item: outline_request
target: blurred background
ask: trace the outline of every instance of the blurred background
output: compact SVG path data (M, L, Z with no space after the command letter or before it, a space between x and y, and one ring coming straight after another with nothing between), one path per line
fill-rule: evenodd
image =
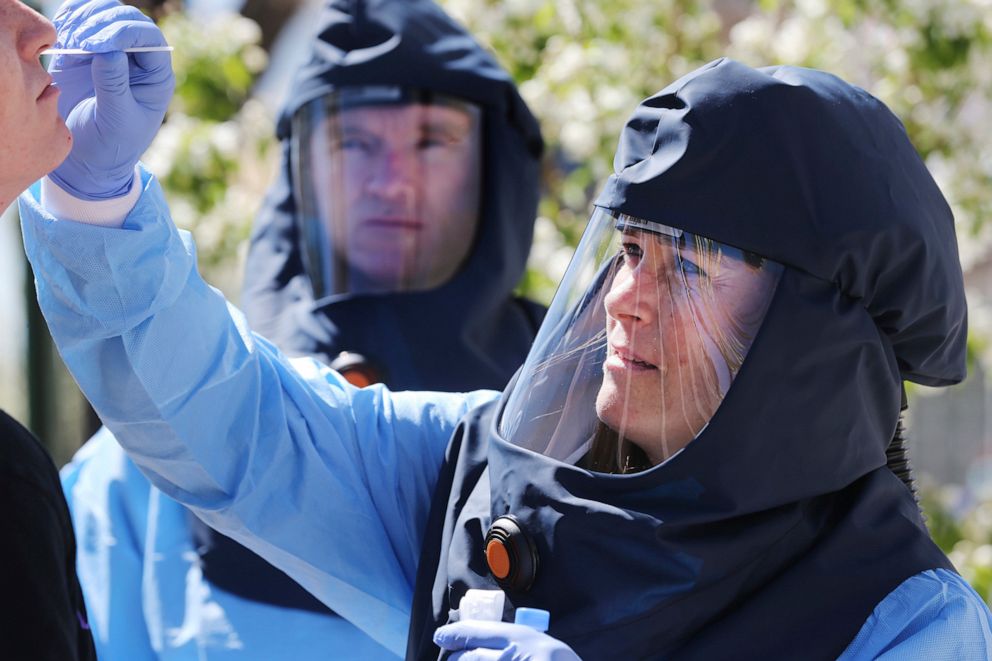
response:
M584 227L591 201L611 170L615 142L628 113L643 98L711 59L726 55L755 66L782 63L827 69L879 96L899 117L953 207L970 307L970 375L962 385L942 390L911 387L909 417L911 458L921 485L921 498L933 536L984 598L992 603L992 243L992 59L992 0L441 0L440 4L473 32L518 80L522 94L540 121L547 144L543 195L529 270L519 289L535 299L549 301ZM143 160L162 181L177 223L195 233L205 277L236 303L249 228L277 164L273 125L292 75L302 58L320 0L149 0L130 2L158 20L173 47L178 89L163 128ZM0 221L0 406L31 427L61 466L99 425L60 363L38 312L15 217ZM59 3L28 2L51 16Z

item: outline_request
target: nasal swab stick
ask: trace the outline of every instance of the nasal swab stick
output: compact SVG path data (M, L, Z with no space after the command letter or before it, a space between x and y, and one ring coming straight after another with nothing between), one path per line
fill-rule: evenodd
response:
M43 55L94 55L100 53L83 49L65 48L51 48L40 53ZM147 47L138 47L124 48L122 52L129 53L164 52L171 52L175 49L171 46L149 46Z

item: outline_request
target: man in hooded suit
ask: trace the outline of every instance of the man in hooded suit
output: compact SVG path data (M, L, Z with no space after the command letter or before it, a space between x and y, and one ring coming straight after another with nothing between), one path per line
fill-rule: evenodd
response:
M335 1L324 9L308 62L301 68L278 125L283 157L279 174L257 219L247 262L243 302L250 320L290 354L313 356L332 365L358 386L382 381L394 390L467 391L503 387L523 360L545 310L512 294L527 261L537 203L541 141L538 127L506 73L466 33L429 0ZM382 657L390 653L257 555L212 529L149 484L104 427L61 473L81 542L79 568L102 658L275 658Z

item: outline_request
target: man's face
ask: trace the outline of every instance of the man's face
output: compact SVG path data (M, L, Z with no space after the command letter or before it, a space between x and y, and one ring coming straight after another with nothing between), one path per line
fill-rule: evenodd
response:
M71 147L71 136L58 113L57 103L58 91L51 83L51 78L41 65L39 59L41 51L55 43L56 34L50 22L17 0L0 0L0 88L2 95L0 102L0 207L5 208L27 186L56 167L68 154Z
M350 291L380 292L429 289L443 284L454 275L471 251L480 209L481 135L479 112L467 106L411 104L392 106L372 106L341 110L318 127L312 143L314 188L336 259L348 265Z

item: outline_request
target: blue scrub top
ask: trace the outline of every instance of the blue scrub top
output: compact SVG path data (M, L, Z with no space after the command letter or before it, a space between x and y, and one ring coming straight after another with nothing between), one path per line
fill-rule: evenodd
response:
M492 390L467 394L391 392L380 386L358 390L320 363L306 359L290 360L244 325L243 316L198 276L192 237L174 228L158 184L144 172L142 197L120 230L55 220L40 206L36 187L20 198L24 243L35 273L39 300L63 359L101 418L156 487L290 575L321 600L395 655L403 656L423 527L448 439L464 412L498 397ZM989 658L992 642L989 611L966 583L950 572L936 571L913 576L885 599L871 615L843 658ZM93 619L108 616L94 603Z
M93 611L90 623L99 658L107 661L256 659L260 661L285 658L297 661L321 661L331 658L394 659L398 658L346 620L306 610L285 608L240 597L211 584L201 573L188 510L152 486L105 427L101 429L60 472L77 537L77 570L87 603Z

